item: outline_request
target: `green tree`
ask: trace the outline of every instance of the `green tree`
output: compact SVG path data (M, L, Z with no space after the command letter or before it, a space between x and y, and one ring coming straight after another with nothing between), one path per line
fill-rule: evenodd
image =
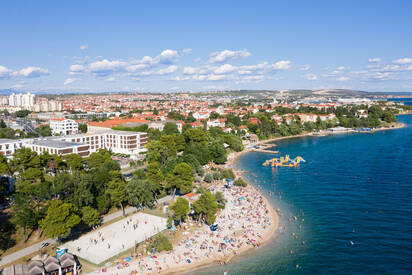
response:
M209 145L209 150L211 155L212 161L213 161L218 164L224 164L227 160L226 155L226 151L224 147L221 143L215 141Z
M23 233L25 241L27 237L27 230L32 230L36 229L38 225L38 221L41 215L40 214L33 205L33 203L28 202L27 199L20 195L17 195L15 198L14 203L12 207L12 218L11 220L14 225L19 228L23 228Z
M187 199L180 197L178 197L175 203L171 206L171 210L173 211L173 220L178 224L180 224L182 222L184 222L190 209L189 203Z
M225 198L223 193L219 191L218 190L215 194L216 201L218 205L218 208L223 209L225 208L225 205L227 200Z
M46 125L42 125L36 129L36 131L39 135L44 136L52 136L52 131L50 127Z
M16 111L16 113L15 113L17 117L19 117L23 118L27 116L31 113L29 110L18 110L20 111Z
M64 238L70 235L72 228L79 224L81 220L79 216L75 214L73 205L69 203L64 203L59 200L52 200L47 210L47 214L45 218L40 221L40 226L44 232L46 236L53 238Z
M158 188L159 190L164 179L159 167L159 163L155 162L152 162L148 164L147 169L147 173L146 175L149 180L153 183L158 186Z
M92 227L100 223L100 219L99 214L97 210L89 206L86 206L81 209L82 217L82 222L89 227Z
M134 176L131 180L126 183L126 187L128 198L128 202L137 207L149 207L149 208L153 207L155 200L154 194L156 190L156 188L154 184L148 180L140 179Z
M71 171L80 170L83 168L84 162L83 158L80 155L76 154L69 154L64 157L66 162L68 165Z
M235 186L246 187L247 185L247 184L242 178L238 178L240 179L237 179L234 183Z
M213 177L212 174L209 173L205 175L204 180L205 182L210 183L213 181Z
M67 199L71 202L72 202L77 209L81 209L82 207L87 206L92 204L94 200L94 196L92 192L94 181L92 174L88 173L80 172L76 172L73 174L74 184L74 192L70 198Z
M173 136L175 143L177 152L180 152L184 150L185 146L185 139L183 135L179 134L174 134Z
M164 127L163 132L163 133L167 135L171 135L179 133L178 129L176 124L171 122L167 122Z
M216 214L218 209L218 205L216 201L216 197L208 190L205 190L201 195L199 199L194 203L192 205L194 211L196 216L201 220L205 222L210 225L214 223L216 219Z
M174 248L173 247L169 239L165 235L161 234L155 236L151 239L147 248L149 251L153 251L156 250L157 252L166 251L170 251Z
M5 157L1 154L0 155L0 175L10 175L11 171L10 168L8 164L7 158Z
M123 202L124 203L126 200L126 194L125 181L122 179L118 178L110 181L107 186L107 190L106 191L110 198L113 205L122 207L121 208L123 213L123 215L125 215Z
M191 172L191 168L188 164L184 163L181 163L177 164L173 171L173 177L174 187L178 189L178 190L181 194L185 194L191 192L193 188L193 178Z
M88 129L88 128L87 124L80 124L79 123L78 128L82 133L87 133Z
M208 139L208 135L206 131L204 129L200 128L190 128L192 129L188 129L184 134L185 137L187 142L190 143L194 143L204 145L207 143Z
M0 128L6 128L7 126L3 119L1 119L0 122Z

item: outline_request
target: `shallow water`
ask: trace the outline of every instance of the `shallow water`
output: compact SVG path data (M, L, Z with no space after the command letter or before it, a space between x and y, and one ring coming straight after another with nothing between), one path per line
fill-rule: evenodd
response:
M408 124L405 128L368 134L349 134L321 137L306 137L279 141L276 150L294 157L299 155L308 161L295 168L282 167L275 169L260 166L267 159L275 156L256 152L244 154L237 162L237 169L252 171L246 176L250 182L262 189L274 205L282 211L281 222L282 229L271 243L262 248L236 258L229 265L208 267L196 271L191 274L222 274L227 270L231 274L412 274L412 116L400 116L399 120ZM269 192L275 194L270 197Z

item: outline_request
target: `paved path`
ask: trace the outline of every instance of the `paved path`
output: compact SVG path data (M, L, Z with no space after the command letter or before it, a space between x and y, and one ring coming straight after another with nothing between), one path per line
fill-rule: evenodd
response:
M0 266L3 266L15 261L26 256L36 252L39 251L44 243L54 244L57 241L53 239L47 239L47 240L32 245L23 249L22 249L10 254L3 257L0 256ZM108 215L103 217L102 219L102 223L105 223L122 216L122 211L120 210ZM129 207L125 209L125 211L126 215L134 212L138 210L134 207Z

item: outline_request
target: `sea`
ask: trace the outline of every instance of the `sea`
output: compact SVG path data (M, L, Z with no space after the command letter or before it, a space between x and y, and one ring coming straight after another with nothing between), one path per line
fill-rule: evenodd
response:
M412 115L398 116L398 120L406 124L405 128L369 133L340 134L323 137L305 137L277 141L273 150L279 150L281 155L288 154L292 157L301 156L307 161L296 167L263 167L261 163L277 155L254 152L246 153L237 160L235 168L250 171L244 176L265 194L275 209L281 210L280 227L273 241L260 248L234 258L228 265L208 267L191 272L190 274L265 274L412 274Z

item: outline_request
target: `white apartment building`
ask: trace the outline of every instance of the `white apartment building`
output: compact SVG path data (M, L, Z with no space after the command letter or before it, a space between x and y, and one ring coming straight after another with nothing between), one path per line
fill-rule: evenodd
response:
M207 121L207 129L209 129L211 127L218 127L222 128L225 127L226 119L211 119Z
M54 118L50 120L50 127L52 130L52 132L55 136L55 134L62 135L68 135L77 134L78 132L78 123L75 121L71 119L61 118Z
M13 93L9 96L9 105L12 106L17 106L29 108L33 107L35 104L35 95L29 92L27 94L23 94L21 93L17 94Z
M10 158L17 149L24 147L29 148L33 151L39 154L46 152L63 156L71 154L77 154L83 157L88 157L91 153L99 151L99 149L105 149L117 153L131 155L132 158L136 158L138 154L148 151L144 146L147 144L148 138L147 133L139 132L117 131L108 131L104 133L94 133L71 135L59 137L40 138L15 140L9 139L0 139L0 154Z
M141 153L148 151L144 146L148 143L148 138L147 133L141 132L118 131L112 130L108 130L104 132L73 135L66 136L61 138L61 140L78 143L87 144L90 146L90 153L96 152L100 149L105 149L110 150L115 153L125 154L132 155L137 155Z
M20 149L23 145L23 140L5 139L0 139L0 154L1 154L6 157L11 157L17 149Z

